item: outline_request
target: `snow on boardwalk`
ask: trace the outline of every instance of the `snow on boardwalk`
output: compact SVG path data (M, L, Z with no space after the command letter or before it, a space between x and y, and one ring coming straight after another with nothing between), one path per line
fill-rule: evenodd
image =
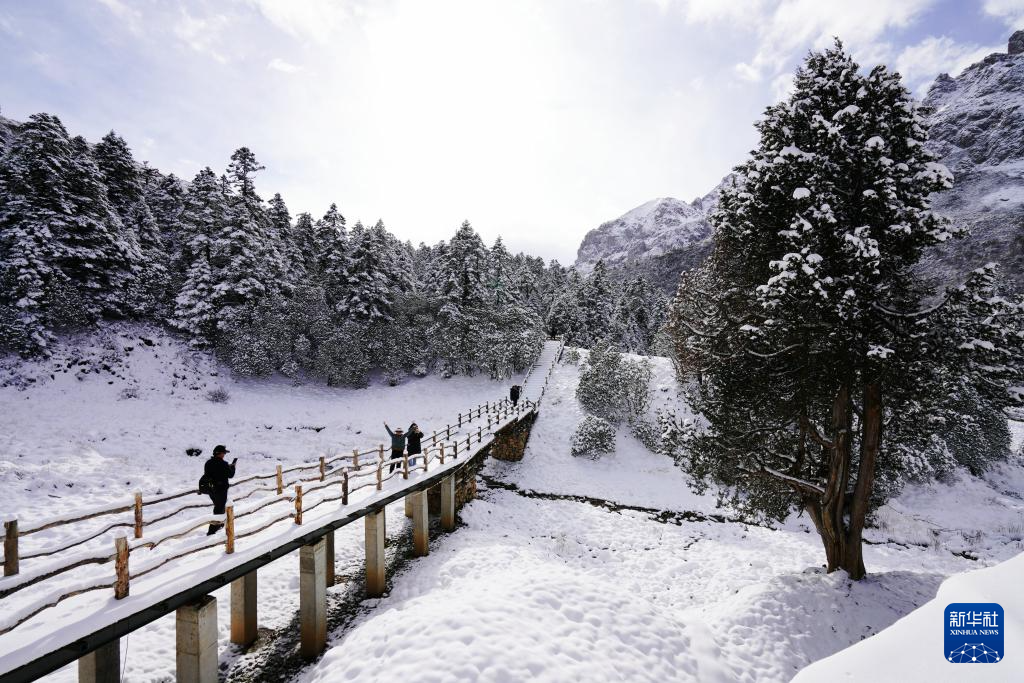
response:
M394 474L383 474L388 462L381 464L376 452L363 452L362 473L370 478L357 481L352 461L334 468L328 463L354 457L346 455L293 470L282 494L274 484L274 474L257 476L232 492L235 502L255 494L262 496L234 508L253 512L249 518L236 526L237 552L224 554L220 537L208 538L195 529L211 521L208 514L181 516L131 542L131 595L115 601L109 590L114 579L110 548L96 548L96 543L110 540L106 535L71 552L75 561L92 556L96 562L51 578L46 575L67 565L63 556L43 559L38 551L31 562L22 562L22 573L0 579L0 591L4 608L0 614L0 676L117 622L132 618L133 629L145 621L134 616L205 582L216 582L244 565L269 561L273 550L309 541L309 536L356 521L367 512L450 473L488 446L495 432L536 407L537 400L522 401L517 411L504 399L459 416L463 426L439 430L424 440L429 466L426 472L423 459L404 476L401 463ZM530 376L541 390L561 345L549 343ZM287 489L298 481L315 481L302 498L304 524L294 524L295 514L288 512L299 496ZM207 502L183 506L180 510L209 507ZM88 592L61 600L62 596L84 590ZM131 528L120 509L122 527ZM296 470L311 470L303 480ZM449 457L442 464L442 444ZM37 529L39 522L22 528Z
M551 340L546 342L542 352L533 366L521 383L522 387L522 397L534 401L539 401L542 395L545 384L549 374L548 371L553 365L559 356L563 347L563 343L556 340Z

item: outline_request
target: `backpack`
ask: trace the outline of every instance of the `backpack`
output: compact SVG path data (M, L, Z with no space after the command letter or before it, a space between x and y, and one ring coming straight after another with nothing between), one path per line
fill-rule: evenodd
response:
M209 495L213 493L213 481L205 472L200 478L198 484L198 495Z

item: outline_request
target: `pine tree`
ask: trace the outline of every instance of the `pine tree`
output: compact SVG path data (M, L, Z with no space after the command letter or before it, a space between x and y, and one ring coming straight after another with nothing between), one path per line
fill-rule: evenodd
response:
M297 278L301 277L304 280L310 280L321 281L316 249L316 229L311 216L308 212L302 212L296 218L292 232L291 253L297 268Z
M362 233L362 224L357 224L358 231L354 232L350 240L346 239L345 218L340 213L335 204L331 204L327 213L316 223L314 235L314 245L318 273L327 297L328 304L338 312L344 311L349 294L347 284L348 272L348 242L357 243Z
M549 335L553 337L564 337L567 344L575 346L587 346L591 345L586 313L581 304L583 297L584 283L578 272L573 268L569 272L561 289L561 293L557 295L550 307L545 324Z
M441 362L444 373L474 374L480 369L485 354L488 330L486 322L488 294L486 283L487 265L487 248L467 220L460 227L437 263L435 271L437 278L436 286L441 306L437 319L428 334L437 341L436 352Z
M105 185L110 202L121 218L125 220L129 213L144 196L140 174L127 143L112 130L94 146L93 155Z
M268 219L261 200L255 191L253 175L265 167L259 164L251 150L244 147L233 153L226 177L221 181L228 208L227 218L213 244L211 265L217 278L216 286L219 312L218 328L228 332L240 320L246 307L277 291L283 269L274 244L268 235Z
M52 339L47 316L48 301L58 268L56 264L59 247L54 234L65 232L64 223L73 208L66 191L65 175L71 163L70 139L58 118L47 114L35 114L21 127L0 160L0 264L2 268L0 298L4 311L3 318L5 344L25 354L45 353Z
M900 462L882 438L923 432L923 427L906 423L932 411L913 402L939 393L930 387L953 350L987 337L999 340L999 371L985 366L992 359L985 343L959 358L1003 406L1014 397L1006 391L1020 374L1020 333L1013 303L995 302L980 279L948 294L937 307L924 305L933 295L912 271L923 250L958 234L929 210L929 194L950 186L950 174L925 150L926 129L898 75L878 66L865 76L837 42L834 48L810 55L795 76L793 95L769 109L757 125L761 141L749 160L737 168L740 184L723 192L719 211L714 215L715 247L709 263L682 279L672 315L681 368L698 381L690 402L707 423L690 433L680 461L699 481L733 489L734 503L752 513L783 518L794 506L807 512L824 544L828 570L844 569L855 580L865 575L860 534L875 493L875 481L899 476Z
M188 188L182 218L186 240L183 251L182 262L186 273L176 297L173 324L180 329L189 333L197 344L203 345L211 343L215 340L220 313L221 295L217 288L218 280L214 268L215 243L228 221L227 199L224 195L222 185L213 171L208 167L198 173Z
M393 253L390 247L387 233L382 222L378 221L374 227L360 232L357 240L353 246L346 275L346 289L348 296L340 308L342 312L351 319L361 321L392 320L391 307L394 299L392 289L397 279Z
M612 331L616 297L615 288L610 278L607 267L603 260L599 260L579 291L579 299L578 304L582 312L586 325L585 337L580 342L585 346L592 346L603 340L607 339Z

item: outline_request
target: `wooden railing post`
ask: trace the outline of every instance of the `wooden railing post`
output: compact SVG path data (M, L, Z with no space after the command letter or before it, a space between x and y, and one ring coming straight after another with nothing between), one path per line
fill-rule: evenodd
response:
M379 460L376 475L376 487L378 491L382 490L382 470L383 462Z
M115 599L123 599L129 595L130 576L129 573L129 551L127 537L120 536L115 539L115 563L116 579L114 588L115 590Z
M295 525L302 525L302 485L295 485Z
M234 553L235 532L234 527L234 514L233 505L229 505L225 507L226 523L225 529L226 533L226 554L230 554Z
M403 479L408 479L409 471L409 460L407 454L403 453L402 460L403 458Z
M429 450L425 448L422 453L423 465L423 472L428 472Z
M359 470L359 453L358 449L353 449L353 469L357 471Z
M462 415L463 414L459 413L458 418L458 427L462 428Z
M349 484L348 469L343 470L342 485L342 505L348 505L349 488Z
M478 428L478 443L482 443L482 427L480 428Z
M139 539L143 538L143 508L141 492L136 492L134 496L134 538Z
M18 520L14 519L10 519L4 522L4 563L3 576L9 576L19 574Z
M453 458L457 459L458 455L458 441L454 441L456 442L453 442Z
M325 457L320 455L319 460L319 467L320 481L324 481L326 473Z
M440 454L440 464L444 465L445 458L444 443L441 443L439 447L440 451L439 456Z
M276 488L279 495L283 492L283 480L282 465L277 463L276 470Z

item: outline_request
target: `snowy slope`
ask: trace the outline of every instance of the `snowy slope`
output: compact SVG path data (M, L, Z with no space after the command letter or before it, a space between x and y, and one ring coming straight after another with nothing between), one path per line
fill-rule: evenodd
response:
M1024 553L999 565L951 577L943 582L934 598L881 633L802 670L794 680L798 683L883 680L918 681L967 680L974 681L1020 681L1024 672L1024 592L1020 580L1024 575ZM1005 660L997 663L973 666L948 663L943 656L943 623L945 606L955 602L998 603L1003 607L1005 615Z
M574 397L580 368L564 363L553 372L523 462L488 462L480 497L463 508L456 533L432 536L428 558L407 558L410 530L399 503L387 509L390 592L381 600L362 600L363 529L354 524L336 533L339 582L328 590L331 647L318 662L304 663L295 656L298 557L284 558L259 571L259 643L245 654L228 643L228 588L217 591L221 668L227 680L604 680L787 681L801 669L887 627L931 599L944 578L1021 553L1020 523L1024 523L1024 469L1009 464L984 480L970 478L910 490L888 506L881 527L869 531L865 557L871 576L861 583L821 572L821 545L802 517L773 529L730 521L711 495L697 497L668 458L648 452L623 429L615 453L596 461L572 458L567 443L582 413ZM481 378L423 379L396 386L343 391L274 381L236 382L168 337L128 328L97 343L83 341L77 355L87 362L49 378L52 365L39 365L28 388L0 387L0 484L6 496L2 508L40 514L122 499L136 487L192 485L202 463L179 452L186 446L227 442L246 473L281 460L287 464L379 439L383 415L396 424L416 418L428 432L438 419L503 394L508 387ZM121 640L127 681L169 680L174 670L174 615L169 615ZM654 359L653 407L683 409L666 359ZM103 371L102 357L115 344L134 346L125 364ZM229 391L228 403L210 403L204 393L217 385ZM46 680L71 682L77 673L71 665ZM119 398L127 387L139 398Z
M744 681L787 681L800 669L884 629L931 598L944 578L1021 550L1019 546L979 548L977 563L954 554L942 544L917 546L902 539L909 527L893 520L888 531L898 542L881 541L864 549L871 576L863 582L851 582L841 573L826 575L821 569L822 549L804 519L797 518L776 530L715 519L714 498L694 496L668 459L645 451L631 436L620 434L615 453L595 462L571 457L567 440L582 414L574 397L579 369L561 364L553 374L525 456L520 463L489 462L484 471L490 486L461 512L462 528L432 545L431 556L411 562L382 600L368 601L353 623L332 633L326 656L296 679L302 681L396 680L406 677L429 680ZM983 518L997 492L981 483L958 508L972 520ZM934 511L958 495L955 485L919 494L939 499L924 521L950 529L954 520ZM665 359L654 359L656 404L679 407L673 386L661 392L661 383L672 373ZM1024 474L1014 471L1008 484L1020 488ZM999 514L1015 519L1022 509L1008 507Z

